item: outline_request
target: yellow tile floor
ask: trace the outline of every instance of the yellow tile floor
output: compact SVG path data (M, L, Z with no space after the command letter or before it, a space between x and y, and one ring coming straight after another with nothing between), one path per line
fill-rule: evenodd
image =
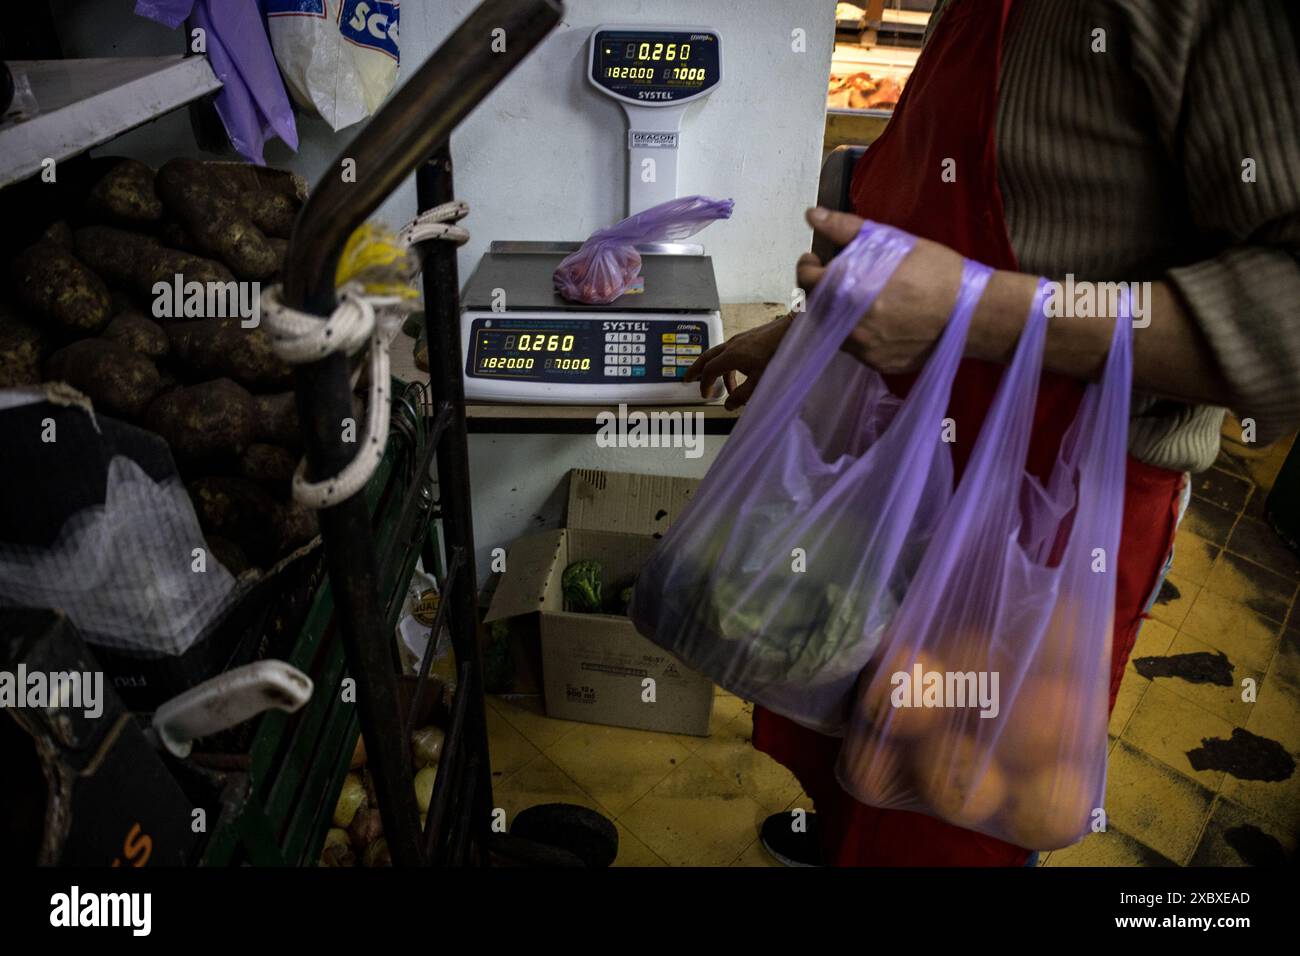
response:
M1262 521L1263 499L1290 444L1284 442L1259 459L1239 460L1223 454L1217 467L1194 478L1194 498L1177 536L1172 573L1137 642L1112 718L1107 800L1108 828L1067 849L1043 855L1040 866L1236 865L1277 862L1294 855L1300 826L1300 614L1296 602L1300 563ZM510 815L536 803L562 801L586 805L615 820L621 839L617 866L774 866L756 838L767 814L812 803L785 769L750 746L752 706L719 689L708 739L553 720L544 716L539 698L489 697L488 718L496 803ZM1244 731L1275 744L1257 743L1280 780L1260 780L1233 764L1228 772L1201 759L1216 743ZM1231 684L1201 683L1158 673L1204 661L1231 667ZM1255 693L1243 695L1243 681L1249 681Z

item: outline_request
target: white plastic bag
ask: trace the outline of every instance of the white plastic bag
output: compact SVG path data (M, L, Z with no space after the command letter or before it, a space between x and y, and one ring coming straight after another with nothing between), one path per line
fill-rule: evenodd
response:
M206 546L190 500L179 478L174 476L157 483L132 459L118 454L109 463L104 504L76 512L68 518L57 541L47 549L0 542L0 605L61 608L90 644L150 657L181 655L222 618L239 595L234 577L214 559L196 574L193 549Z
M335 131L359 122L375 112L394 85L399 64L398 25L400 4L383 0L265 0L267 23L273 51L291 95L299 107L326 120Z

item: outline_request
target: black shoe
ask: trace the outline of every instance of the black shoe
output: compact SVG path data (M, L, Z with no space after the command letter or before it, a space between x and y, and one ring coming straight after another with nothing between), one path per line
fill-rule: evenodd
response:
M783 865L794 867L818 867L823 865L818 835L817 816L815 812L799 813L787 811L769 816L762 825L760 836L762 844L770 855Z

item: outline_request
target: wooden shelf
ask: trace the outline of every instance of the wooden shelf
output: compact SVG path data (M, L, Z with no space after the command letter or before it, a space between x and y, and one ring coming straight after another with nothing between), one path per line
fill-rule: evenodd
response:
M0 188L39 173L45 159L64 160L111 139L222 87L205 56L172 56L55 60L9 61L16 85L29 84L38 110L34 115L0 124Z

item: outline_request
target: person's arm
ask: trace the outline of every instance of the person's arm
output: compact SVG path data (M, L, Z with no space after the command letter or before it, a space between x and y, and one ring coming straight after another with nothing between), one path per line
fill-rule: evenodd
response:
M865 363L885 373L911 372L919 368L948 320L960 283L963 257L941 244L919 239L847 341L844 349ZM1134 387L1198 404L1226 404L1232 395L1210 348L1189 313L1166 281L1151 286L1151 301L1143 303L1149 325L1134 331ZM1000 270L992 276L971 320L966 355L1003 364L1009 363L1032 304L1039 277ZM1114 316L1107 319L1060 317L1050 319L1044 357L1045 369L1089 381L1099 376L1109 350ZM851 241L862 225L860 217L814 208L807 217L814 230L842 246ZM810 290L822 277L826 267L814 256L806 253L797 264L799 286ZM1087 283L1075 283L1078 291Z

